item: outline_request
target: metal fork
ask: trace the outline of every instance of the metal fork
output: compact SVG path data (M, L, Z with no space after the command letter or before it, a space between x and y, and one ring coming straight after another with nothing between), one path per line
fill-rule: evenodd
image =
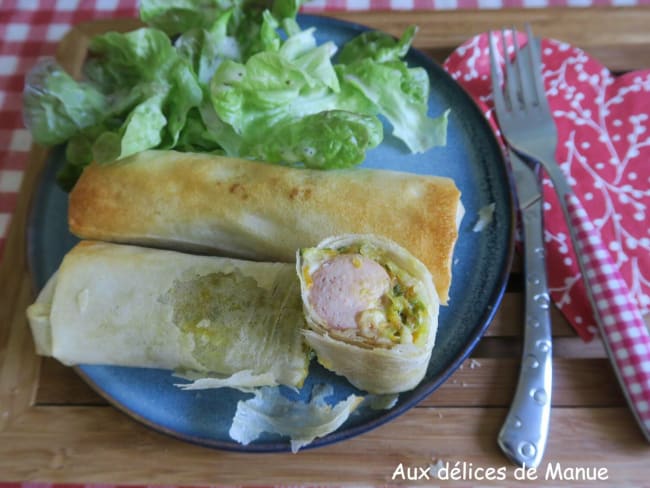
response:
M509 62L507 54L505 64L506 78L503 91L498 86L493 90L495 110L501 131L510 146L524 157L541 163L548 174L558 195L560 204L569 229L574 250L603 343L626 399L646 439L650 442L650 335L638 308L631 300L631 294L603 243L598 230L589 219L580 202L573 192L555 158L557 142L557 131L546 97L541 71L541 59L540 48L527 24L526 29L529 42L525 48L519 49L515 30L512 35L516 60ZM496 71L496 60L492 49L491 63ZM503 44L507 47L506 36L503 31L501 35Z
M552 382L552 336L550 314L550 299L547 281L544 250L542 190L537 168L523 161L509 146L507 151L519 210L523 250L523 267L526 274L522 358L517 385L510 407L497 439L499 447L510 460L521 467L537 468L542 460L547 442L551 410ZM490 47L493 90L501 90L493 46L490 41Z

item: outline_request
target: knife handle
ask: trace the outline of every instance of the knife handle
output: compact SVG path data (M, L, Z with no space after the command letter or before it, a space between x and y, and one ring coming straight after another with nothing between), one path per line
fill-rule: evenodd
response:
M511 461L521 466L536 468L541 462L547 441L550 418L552 383L552 357L551 324L549 311L551 303L547 284L543 235L542 201L539 199L521 211L523 229L525 285L525 314L524 337L521 368L515 394L508 414L498 437L499 446Z
M574 248L599 330L607 352L627 401L646 439L650 442L650 334L637 306L631 300L631 293L604 245L597 229L589 219L578 198L573 193L565 194L566 212Z

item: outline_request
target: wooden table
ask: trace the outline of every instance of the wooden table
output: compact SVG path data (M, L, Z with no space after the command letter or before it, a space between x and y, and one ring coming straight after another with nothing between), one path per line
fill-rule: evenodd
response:
M0 270L0 480L96 483L187 484L315 483L340 484L387 484L398 465L415 470L440 462L465 463L466 468L489 467L507 469L507 484L528 483L515 481L514 471L497 448L496 437L512 396L519 366L522 306L521 264L516 259L506 295L488 332L470 358L442 387L402 417L371 432L342 443L300 453L253 455L218 451L191 445L154 432L125 416L92 391L71 369L35 355L24 311L34 296L26 266L25 225L31 193L46 156L43 148L34 148ZM624 402L600 342L584 344L554 310L554 384L550 442L535 485L545 478L547 463L561 463L562 468L591 467L606 468L608 479L604 485L641 484L650 478L649 450ZM398 35L407 24L416 23L421 27L415 45L439 61L470 36L487 30L530 21L537 35L557 38L582 47L616 71L650 67L650 9L595 9L347 13L336 17L362 23ZM130 29L136 21L124 20L79 25L62 40L58 54L64 65L75 73L83 60L89 35L111 29ZM427 481L402 481L398 478L393 482L423 484ZM465 482L481 482L475 475Z

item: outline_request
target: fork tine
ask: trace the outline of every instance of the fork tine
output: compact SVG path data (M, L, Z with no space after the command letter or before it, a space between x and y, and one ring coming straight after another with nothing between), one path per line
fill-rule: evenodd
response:
M533 74L534 85L537 99L539 105L544 108L548 108L548 101L546 97L542 73L542 65L539 39L534 38L530 24L526 23L526 32L528 40L529 63L530 63L529 69Z
M536 81L534 64L532 64L532 59L530 49L520 49L519 45L517 31L513 26L512 33L514 39L515 53L515 59L514 63L519 77L520 84L519 86L520 90L519 94L524 107L529 107L538 104L539 98L536 92Z
M495 108L498 113L506 110L506 105L501 85L500 76L501 71L497 59L497 51L492 31L488 31L491 79L493 99Z
M520 84L508 52L508 44L506 36L506 31L504 28L501 32L501 34L504 56L504 65L506 73L504 84L504 91L506 95L506 102L511 110L517 110L519 107L519 102L518 93Z

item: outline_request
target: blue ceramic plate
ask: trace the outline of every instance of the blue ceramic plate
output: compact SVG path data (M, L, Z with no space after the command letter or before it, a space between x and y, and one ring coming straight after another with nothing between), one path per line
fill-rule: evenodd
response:
M314 441L309 447L319 446L356 436L402 414L436 389L463 362L485 331L502 296L509 273L513 239L513 206L508 173L499 148L488 125L474 103L446 72L422 53L413 50L406 56L410 65L425 67L431 78L430 115L438 115L451 107L447 145L418 155L410 155L401 142L390 136L390 128L386 127L386 139L380 146L368 152L364 166L452 177L461 191L466 213L455 250L450 305L441 309L437 342L425 379L416 389L400 395L397 403L391 409L379 411L368 408L354 413L336 432ZM252 396L231 389L195 391L181 391L173 385L178 381L168 371L131 368L81 365L76 369L86 381L116 407L153 428L191 442L223 449L253 451L289 451L288 439L275 435L265 435L250 445L242 447L227 435L237 402ZM40 289L58 267L64 255L77 241L67 230L67 196L55 184L56 171L63 161L63 151L55 150L51 154L34 201L28 242L31 270L36 289ZM362 26L331 19L304 15L298 19L302 27L316 26L318 42L331 40L340 45L366 29ZM327 383L333 386L332 403L359 392L344 379L325 370L312 361L308 379L300 393L286 391L286 396L307 399L313 385ZM473 232L478 210L492 203L496 204L493 222L481 232Z

